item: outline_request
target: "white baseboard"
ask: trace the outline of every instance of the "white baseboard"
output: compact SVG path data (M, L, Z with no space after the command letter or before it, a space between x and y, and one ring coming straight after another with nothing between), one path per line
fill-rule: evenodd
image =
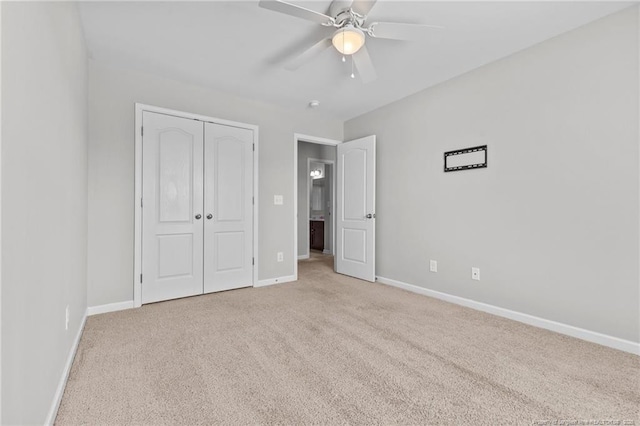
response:
M325 249L323 250L323 254L331 254L331 250Z
M383 277L377 277L378 282L416 293L492 314L534 326L602 345L634 354L640 355L640 343L635 342L588 330L562 323L507 309L461 297L428 289L418 286Z
M54 396L54 399L46 420L45 425L53 425L55 421L58 411L64 392L69 374L76 354L86 321L88 315L86 312L83 317L78 331L66 361L63 372Z
M287 276L269 279L261 280L257 281L259 282L253 287L262 287L271 285L275 284L279 284L289 282L296 281L296 279L294 275L289 275L291 276Z
M134 301L123 301L125 302L120 302L102 305L90 307L87 310L87 315L90 316L105 313L119 311L134 308Z
M308 254L304 255L298 255L297 259L300 260L305 260L310 258L310 255Z

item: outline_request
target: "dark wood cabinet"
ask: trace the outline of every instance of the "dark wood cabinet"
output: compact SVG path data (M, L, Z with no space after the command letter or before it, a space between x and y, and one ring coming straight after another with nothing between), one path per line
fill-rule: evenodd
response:
M310 220L310 248L317 250L324 250L324 222L320 221Z

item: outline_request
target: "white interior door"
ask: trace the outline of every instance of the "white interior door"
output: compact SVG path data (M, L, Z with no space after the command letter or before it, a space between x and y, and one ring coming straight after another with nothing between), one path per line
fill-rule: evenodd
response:
M142 304L201 294L203 289L203 122L161 114L143 112L143 127L144 131L142 145L143 156L142 259Z
M375 135L342 143L337 146L337 195L336 228L336 251L335 264L336 272L369 281L375 282Z
M205 123L205 182L204 277L204 292L207 293L251 286L253 281L253 131L248 129Z

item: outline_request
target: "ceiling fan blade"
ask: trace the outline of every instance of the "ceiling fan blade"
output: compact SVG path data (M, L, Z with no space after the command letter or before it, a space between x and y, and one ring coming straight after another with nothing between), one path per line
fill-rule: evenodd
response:
M285 67L287 69L292 71L297 69L305 63L321 53L332 45L331 39L327 38L320 41L304 51L296 57L289 61Z
M401 23L381 22L375 22L370 25L371 30L370 33L373 37L379 38L399 40L413 40L422 39L429 36L432 30L437 29L442 29L444 27L433 25Z
M285 14L307 20L323 24L333 23L334 19L326 15L307 8L283 1L279 0L260 0L259 5L260 7Z
M351 6L352 10L356 12L361 15L367 15L376 3L377 0L354 0Z
M377 76L374 66L372 62L366 46L362 46L352 57L356 68L360 77L365 84L376 80Z

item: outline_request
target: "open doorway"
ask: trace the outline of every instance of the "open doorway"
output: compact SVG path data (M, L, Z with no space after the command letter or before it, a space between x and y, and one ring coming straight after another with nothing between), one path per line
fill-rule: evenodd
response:
M296 197L295 206L296 210L295 251L297 258L295 275L298 279L298 262L315 261L319 260L335 269L333 258L335 251L335 222L336 166L336 146L341 142L306 136L296 135L295 142L295 175Z
M305 221L308 231L300 235L298 248L299 258L304 259L306 254L301 253L301 246L307 247L306 259L312 254L334 255L335 251L333 228L335 203L334 174L335 160L308 158L307 163L307 216L309 220ZM307 237L308 241L303 241L302 235ZM335 147L333 154L335 159Z
M313 260L314 253L309 245L311 240L310 226L314 211L311 201L313 182L309 183L311 175L319 172L310 166L323 160L325 169L329 163L331 187L329 204L331 208L328 219L323 216L323 223L330 222L330 248L325 248L332 254L324 253L325 245L323 240L322 251L319 255L330 271L373 282L376 278L375 271L375 225L376 221L375 206L375 156L376 136L372 135L345 142L294 134L294 252L300 258L294 264L294 279L298 280L298 263ZM323 215L321 209L316 211ZM306 258L308 252L311 258Z

